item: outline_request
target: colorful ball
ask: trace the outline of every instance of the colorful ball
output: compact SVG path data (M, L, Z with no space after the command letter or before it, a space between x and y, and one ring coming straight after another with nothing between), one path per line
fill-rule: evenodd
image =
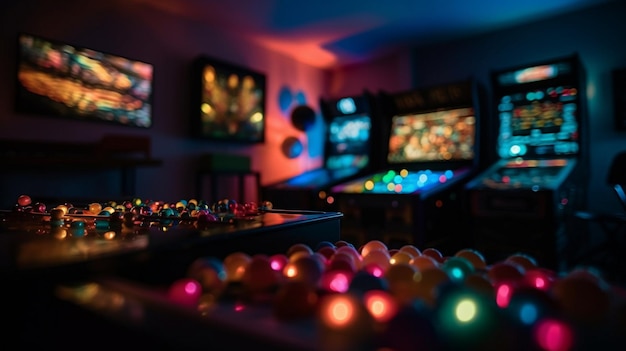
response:
M481 270L486 269L486 261L483 255L478 251L470 248L466 248L458 251L455 255L457 257L461 257L466 259L473 265L475 269L479 269Z
M382 250L387 251L388 249L387 245L381 241L379 240L371 240L362 246L360 252L361 256L365 257L366 256L372 251L377 250Z

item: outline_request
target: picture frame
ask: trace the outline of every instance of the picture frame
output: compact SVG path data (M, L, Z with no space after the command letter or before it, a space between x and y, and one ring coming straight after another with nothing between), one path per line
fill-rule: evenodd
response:
M266 75L243 67L206 56L200 56L193 60L191 76L192 81L191 102L191 135L197 138L209 141L252 144L265 142L266 96Z

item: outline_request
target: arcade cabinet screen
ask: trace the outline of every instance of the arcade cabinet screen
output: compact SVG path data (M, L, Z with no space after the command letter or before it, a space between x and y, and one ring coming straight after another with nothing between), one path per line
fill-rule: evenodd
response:
M392 164L470 160L474 159L475 129L475 118L474 109L470 107L416 114L398 115L392 117L387 158L388 163Z
M249 143L260 143L264 141L265 127L265 108L266 88L264 75L241 67L206 57L198 57L193 64L192 115L191 120L192 134L197 137L217 141Z
M146 128L152 126L152 109L153 65L93 50L70 45L27 34L19 34L18 39L18 54L16 108L18 112L31 113L90 121L98 121L127 126Z
M501 158L518 157L547 157L559 155L572 155L579 152L579 125L577 115L577 106L578 92L576 88L568 85L559 85L533 89L530 91L508 94L500 97L498 107L500 124L498 139L498 152Z
M328 129L328 141L326 147L326 162L325 166L327 169L336 170L347 168L355 168L362 169L366 167L369 162L371 123L371 118L366 115L354 115L350 116L339 116L330 121Z

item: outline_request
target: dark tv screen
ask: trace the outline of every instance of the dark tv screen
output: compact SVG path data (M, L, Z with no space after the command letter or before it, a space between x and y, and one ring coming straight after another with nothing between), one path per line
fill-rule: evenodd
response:
M245 68L203 56L195 60L192 67L192 94L191 119L192 135L199 138L216 141L243 143L260 143L264 141L265 131L265 108L266 90L265 75Z
M153 65L135 60L24 33L18 36L18 53L16 107L18 112L27 113L89 121L99 121L120 125L144 128L152 127Z
M421 113L397 115L392 117L387 158L388 164L404 164L434 162L445 162L473 160L476 131L476 120L473 108L468 107Z

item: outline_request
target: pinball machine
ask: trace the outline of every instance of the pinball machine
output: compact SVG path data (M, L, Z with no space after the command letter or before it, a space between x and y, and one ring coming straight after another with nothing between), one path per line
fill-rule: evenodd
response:
M496 149L500 159L467 184L469 203L474 229L474 245L493 259L518 251L523 251L533 255L545 265L557 269L562 263L561 252L567 244L566 219L575 211L584 209L588 175L588 161L586 127L584 71L577 54L543 62L504 69L492 72L494 107L499 124Z
M386 158L384 168L350 181L340 183L330 188L327 203L344 214L342 221L342 235L356 242L365 242L375 238L390 243L406 243L420 246L440 246L450 245L460 247L464 245L462 202L462 184L475 174L478 163L478 148L480 89L475 81L469 79L460 82L391 94L381 93L379 97L387 128L385 142L382 147Z

